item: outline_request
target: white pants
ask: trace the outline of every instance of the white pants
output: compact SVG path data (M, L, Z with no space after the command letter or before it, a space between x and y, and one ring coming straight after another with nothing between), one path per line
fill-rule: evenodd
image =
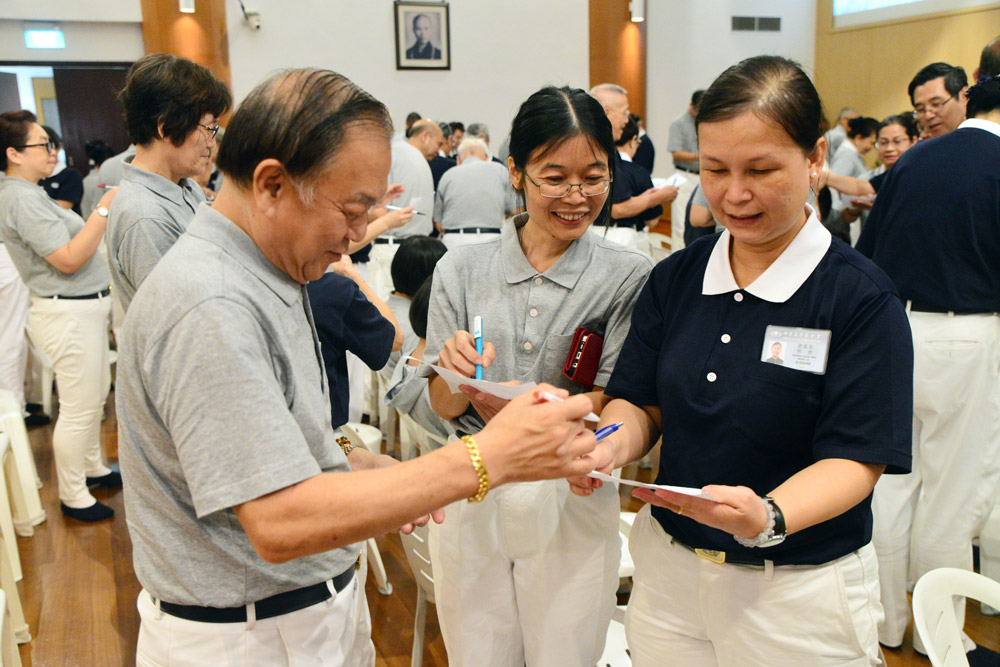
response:
M671 204L671 244L672 252L676 252L685 247L684 238L686 210L688 202L692 196L695 188L700 182L700 175L677 170L676 173L685 176L685 181L678 186L679 191L677 197Z
M441 241L445 244L446 248L450 250L458 247L486 242L499 237L500 233L466 232L452 232L441 235Z
M108 331L111 302L109 297L84 300L32 297L29 315L29 324L36 342L52 361L59 397L59 411L52 437L60 500L72 508L90 507L96 501L87 489L85 476L101 476L111 471L101 463L100 428L110 384Z
M370 667L375 664L375 653L371 638L371 625L365 596L363 568L345 589L328 600L288 614L247 623L204 623L177 618L161 612L144 589L140 594L137 604L141 620L136 659L137 667L185 667L199 665L218 667L278 667L289 666Z
M380 299L387 300L394 289L391 273L391 263L403 239L397 239L389 237L379 237L392 239L389 243L373 243L369 259L369 275L367 281Z
M776 566L758 567L713 563L674 541L651 516L648 504L637 515L630 536L630 549L635 565L633 587L626 616L626 632L632 663L635 667L694 666L824 667L828 666L859 667L880 664L876 627L881 620L876 556L870 544L833 562L818 566Z
M884 475L876 485L873 499L874 525L873 542L878 553L881 587L886 619L879 632L880 641L887 646L900 646L910 617L906 589L910 569L917 578L932 569L946 566L972 570L972 539L979 534L995 504L1000 483L1000 318L995 315L950 316L946 314L909 312L914 347L913 472L907 475ZM958 627L964 623L964 598L957 598ZM916 637L915 647L923 649Z
M650 255L648 232L649 231L645 229L641 231L631 227L607 227L594 225L590 228L592 232L605 239L619 244L626 247L636 249L648 256Z
M11 260L5 244L0 243L0 319L0 389L12 391L19 405L24 409L24 390L27 365L28 344L25 331L30 303L30 294Z
M607 485L590 497L573 496L565 480L509 484L491 491L482 503L472 504L463 500L448 506L444 524L431 524L429 543L435 587L436 608L451 667L593 667L601 655L615 603L620 557L619 521L620 505L615 485Z

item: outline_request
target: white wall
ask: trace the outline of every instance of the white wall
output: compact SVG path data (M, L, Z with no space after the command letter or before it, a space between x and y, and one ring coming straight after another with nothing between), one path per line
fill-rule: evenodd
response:
M404 126L405 116L413 110L438 121L486 122L490 128L492 144L497 145L506 135L519 104L545 83L588 87L589 64L587 3L577 0L451 0L450 7L452 67L451 71L395 70L393 2L386 0L301 0L292 6L281 0L244 0L248 10L262 14L262 29L255 33L248 28L236 1L226 3L234 97L238 102L271 71L284 67L316 66L341 72L386 104L398 129Z
M692 91L708 86L725 68L747 57L764 54L781 55L797 60L812 76L815 54L816 2L802 0L704 0L679 2L675 0L649 0L647 7L647 113L646 126L656 149L655 175L667 175L672 169L672 160L666 150L670 122L687 109ZM781 32L731 32L731 18L735 16L782 17Z
M0 19L19 19L98 22L129 22L140 23L142 19L140 0L1 0L0 5Z
M65 20L57 23L65 35L66 49L29 49L25 47L24 38L25 23L20 20L0 20L0 61L32 62L131 62L145 54L141 23L81 22Z

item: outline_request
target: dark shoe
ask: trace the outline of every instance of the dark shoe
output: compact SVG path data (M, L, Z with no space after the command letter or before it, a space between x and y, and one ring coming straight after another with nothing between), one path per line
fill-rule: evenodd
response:
M31 414L24 418L26 428L27 427L31 427L47 425L51 422L51 418L47 415L39 413L37 414Z
M95 502L92 506L84 508L72 508L60 502L62 513L66 516L84 522L94 522L99 521L113 517L114 513L113 509L99 502Z
M94 477L86 477L86 483L88 488L93 488L97 487L106 488L121 488L123 484L121 476L119 472L113 471L105 475Z
M34 403L27 403L25 406L28 412L33 413L41 412L43 408L42 404Z

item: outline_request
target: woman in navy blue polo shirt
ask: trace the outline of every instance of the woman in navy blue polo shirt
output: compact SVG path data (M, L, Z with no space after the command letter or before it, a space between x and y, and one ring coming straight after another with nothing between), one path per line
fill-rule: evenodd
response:
M648 503L634 522L630 545L636 569L626 625L634 665L878 665L877 625L882 617L875 556L871 543L871 492L882 472L905 473L911 464L912 346L904 311L887 276L854 250L830 236L806 201L827 152L820 128L821 102L810 80L793 61L761 55L725 70L704 95L699 106L698 127L702 185L713 215L727 230L700 240L656 266L634 309L631 329L605 393L616 398L602 412L602 423L625 422L598 453L600 469L608 471L641 457L663 433L657 483L703 489L712 499L664 491L636 490L635 495ZM574 490L584 496L600 483L586 478L572 480Z

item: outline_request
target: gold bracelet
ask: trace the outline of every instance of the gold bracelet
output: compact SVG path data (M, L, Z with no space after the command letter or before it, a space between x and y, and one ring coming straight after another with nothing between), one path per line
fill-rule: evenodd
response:
M356 446L352 443L351 443L350 439L345 436L341 436L336 439L337 444L340 446L345 456L346 457Z
M477 492L473 497L468 498L468 502L475 503L483 501L489 491L490 485L489 476L481 457L478 445L475 440L471 435L466 435L461 438L465 443L471 460L479 480L479 487Z

